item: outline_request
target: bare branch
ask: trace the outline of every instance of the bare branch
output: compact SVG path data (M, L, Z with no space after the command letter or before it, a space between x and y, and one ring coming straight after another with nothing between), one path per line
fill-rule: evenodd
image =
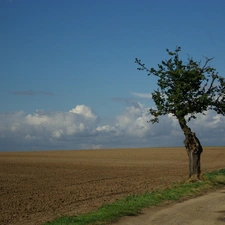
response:
M210 58L202 56L206 59L205 63L201 69L201 72L204 72L204 70L207 65L210 61L214 59L214 57Z

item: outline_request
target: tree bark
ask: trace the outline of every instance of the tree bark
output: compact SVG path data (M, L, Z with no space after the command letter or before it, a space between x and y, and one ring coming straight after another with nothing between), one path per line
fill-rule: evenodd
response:
M203 150L201 145L197 137L196 137L194 132L189 132L191 133L185 134L185 138L184 142L189 159L189 178L195 180L197 177L198 181L200 179L201 171L201 163L200 165L201 154Z
M185 137L184 143L187 153L189 160L189 179L194 180L198 180L200 179L201 171L201 154L203 151L202 147L199 141L194 132L192 132L190 128L186 125L186 122L184 118L180 119L178 119L182 130L183 130Z

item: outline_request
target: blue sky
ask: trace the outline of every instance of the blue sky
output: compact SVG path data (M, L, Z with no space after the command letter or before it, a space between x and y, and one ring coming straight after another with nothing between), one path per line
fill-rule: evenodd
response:
M119 0L32 0L0 0L0 75L1 79L0 98L1 105L0 110L0 151L47 149L68 149L161 146L183 145L183 137L176 123L170 118L163 118L164 123L152 125L146 122L149 118L147 114L149 108L154 105L149 95L156 87L156 79L138 71L134 61L137 56L150 67L155 66L167 57L165 48L173 49L177 46L181 46L183 58L189 54L197 60L201 60L202 56L215 57L212 64L223 77L225 73L224 61L225 57L225 31L224 27L225 19L225 1L221 0L190 1L166 0L149 1ZM205 129L198 132L204 145L225 145L224 132L220 122L225 120L222 116L216 120L220 125L214 127L215 137L210 137L210 131L213 127L202 125ZM201 117L193 125L193 130L200 129L196 124L207 119ZM209 112L207 120L212 121L216 114ZM218 132L221 136L219 143L216 137ZM171 124L175 127L173 134L171 128ZM71 119L71 111L74 117Z

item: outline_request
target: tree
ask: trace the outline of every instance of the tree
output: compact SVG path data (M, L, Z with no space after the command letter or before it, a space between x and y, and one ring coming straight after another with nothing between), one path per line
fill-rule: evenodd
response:
M157 109L150 108L150 113L153 117L150 122L155 123L159 122L159 117L162 115L171 114L176 117L183 132L185 137L184 143L189 159L189 179L200 179L201 170L200 163L200 159L203 149L199 140L187 124L191 119L196 119L196 114L200 113L204 115L207 110L213 110L220 114L225 115L225 78L219 76L215 68L211 67L210 62L214 59L205 57L203 66L200 62L193 61L193 58L188 56L186 64L179 58L180 47L176 47L175 51L172 52L167 49L166 50L169 56L169 60L163 61L159 64L157 69L152 68L148 69L137 57L134 62L140 66L136 69L146 71L150 75L154 75L158 77L158 89L152 93L152 98L155 103Z

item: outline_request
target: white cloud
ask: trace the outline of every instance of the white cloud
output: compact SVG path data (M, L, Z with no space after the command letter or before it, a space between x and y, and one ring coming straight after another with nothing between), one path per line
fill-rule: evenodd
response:
M0 151L16 150L67 149L91 149L106 148L129 147L173 146L178 145L182 146L184 137L178 124L176 118L170 115L161 117L158 124L146 123L152 118L149 114L149 108L142 104L137 102L126 107L122 113L115 117L115 123L111 125L107 124L99 125L100 119L92 110L91 108L84 105L78 105L67 112L57 111L53 112L37 111L31 114L27 114L22 111L11 113L6 113L0 114ZM203 145L225 145L225 117L218 115L211 111L207 111L206 116L198 115L196 120L192 120L189 124L192 129L200 140Z
M152 94L150 93L141 93L131 92L131 94L137 97L147 99L152 99Z
M77 105L76 107L69 111L69 112L81 115L85 117L95 119L93 120L97 119L97 116L92 112L90 108L84 105Z

